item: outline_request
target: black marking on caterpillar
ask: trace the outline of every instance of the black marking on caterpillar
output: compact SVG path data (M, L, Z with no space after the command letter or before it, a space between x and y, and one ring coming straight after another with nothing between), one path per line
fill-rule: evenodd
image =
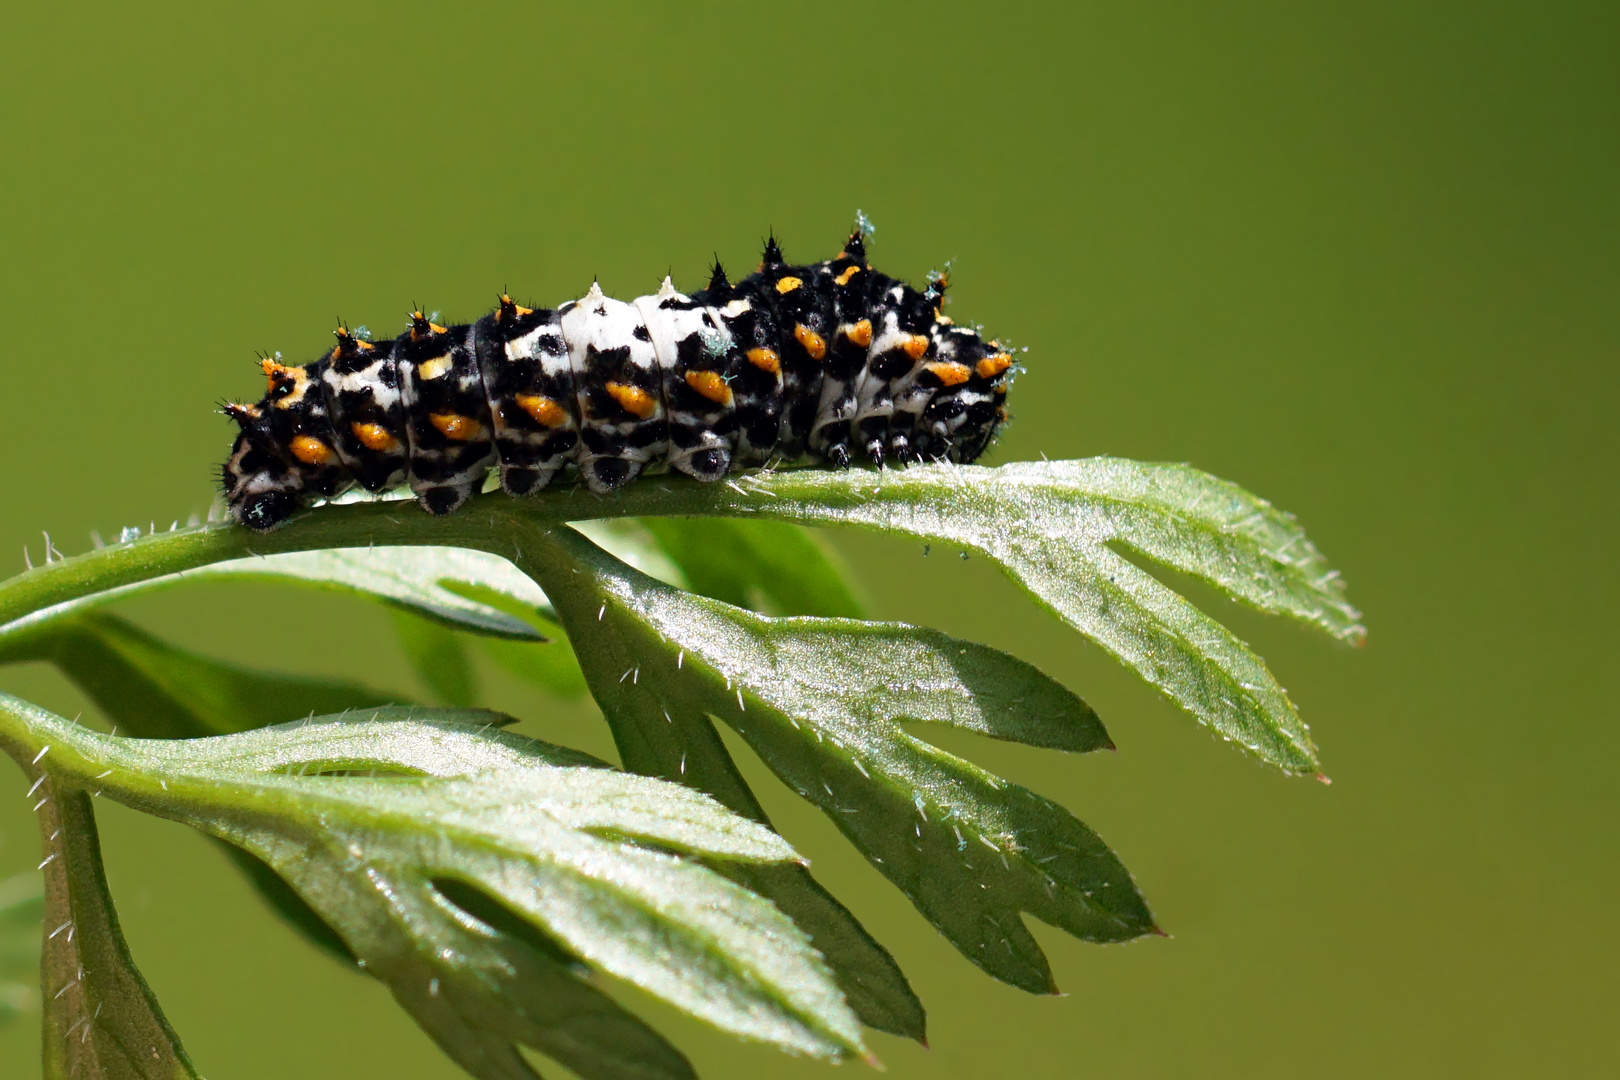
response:
M503 293L495 310L471 325L440 326L417 310L404 335L376 345L340 327L335 348L302 368L263 359L269 392L258 404L223 407L241 430L221 472L234 519L258 531L276 528L314 497L330 497L355 484L375 493L407 481L423 507L433 514L453 513L498 468L502 488L512 496L536 492L571 467L592 492L609 493L650 468L666 467L708 482L750 465L806 460L843 468L862 458L880 466L927 460L971 462L983 453L1006 416L1004 402L1013 362L1007 350L943 316L945 280L934 276L923 292L871 269L859 228L836 258L812 265L788 265L773 236L757 271L733 286L717 263L707 288L684 296L666 278L659 292L627 303L609 298L594 284L585 297L552 310L523 308Z

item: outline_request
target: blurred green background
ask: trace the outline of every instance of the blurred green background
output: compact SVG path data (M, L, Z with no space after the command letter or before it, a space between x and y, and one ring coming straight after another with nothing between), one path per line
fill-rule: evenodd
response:
M930 624L1020 653L1082 692L1107 720L1120 752L1078 760L961 737L948 744L1070 806L1123 855L1174 938L1103 949L1037 927L1068 997L1036 999L994 983L952 952L823 822L761 781L776 820L908 970L931 1012L932 1050L874 1035L892 1077L1614 1075L1617 849L1614 538L1620 238L1620 8L1611 3L955 5L271 4L47 5L11 0L0 14L1 561L10 573L48 529L58 549L202 510L231 433L213 403L258 394L254 349L313 357L338 316L392 335L412 302L471 319L502 289L554 304L599 280L617 296L701 282L711 253L744 271L773 226L793 259L825 258L861 207L876 224L874 262L912 280L954 258L955 314L1030 348L995 461L1108 453L1197 463L1294 511L1348 579L1372 631L1360 652L1192 591L1263 652L1314 727L1333 786L1287 779L1239 756L1033 606L981 562L923 557L916 546L837 535L881 616ZM371 981L336 969L269 917L215 851L187 831L100 803L109 872L134 953L205 1075L243 1078L459 1075ZM339 673L417 694L384 614L360 603L243 587L177 592L124 609L160 633L223 657ZM648 1008L707 1077L828 1074ZM550 737L607 753L604 725L485 670L489 697ZM39 859L19 773L0 767L0 878ZM8 668L0 686L74 716L84 702L47 669ZM37 1075L36 1022L0 1028L0 1076Z

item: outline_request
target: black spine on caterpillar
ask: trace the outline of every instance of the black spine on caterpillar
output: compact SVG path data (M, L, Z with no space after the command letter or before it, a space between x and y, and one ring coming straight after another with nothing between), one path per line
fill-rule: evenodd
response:
M809 461L844 467L863 459L881 465L933 460L969 463L984 453L1002 420L1012 361L1006 349L943 316L944 278L934 278L923 292L871 269L858 229L836 258L812 265L789 265L772 237L757 271L733 286L717 264L707 288L684 296L666 278L659 292L627 303L606 297L594 283L585 297L552 310L525 308L503 294L495 311L471 325L442 326L415 311L404 335L376 345L339 328L335 348L302 368L263 360L269 391L258 404L224 407L241 430L222 471L227 502L236 520L259 531L275 528L314 497L329 497L356 483L374 493L408 482L426 510L443 515L460 508L494 467L509 495L532 494L570 466L592 492L609 493L651 467L667 467L707 482L752 465Z

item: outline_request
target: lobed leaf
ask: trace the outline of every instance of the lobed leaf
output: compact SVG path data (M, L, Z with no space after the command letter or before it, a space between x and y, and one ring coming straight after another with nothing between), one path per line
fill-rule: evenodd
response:
M574 639L594 693L606 713L650 743L648 713L685 717L688 745L697 719L712 715L731 726L785 782L821 809L965 956L998 978L1034 992L1053 992L1045 957L1019 917L1025 911L1088 941L1119 941L1153 931L1151 915L1125 868L1092 831L1055 804L938 749L900 727L901 720L941 723L1043 747L1085 751L1110 745L1099 720L1080 699L1030 666L995 650L909 626L814 618L769 618L671 588L629 569L578 536L563 529L555 534L555 550L532 562Z
M626 765L707 789L744 815L764 819L713 730L713 717L734 726L773 770L819 805L976 963L1027 989L1049 989L1050 973L1019 918L1026 911L1102 940L1152 928L1140 896L1101 841L1058 807L934 748L897 724L919 718L1075 750L1107 739L1079 699L1041 698L1056 685L999 653L908 627L765 618L640 580L556 526L572 518L651 516L650 525L602 521L581 526L664 581L774 612L848 612L835 566L802 548L800 525L865 527L985 553L1070 626L1093 638L1214 729L1291 772L1314 771L1316 754L1302 721L1261 661L1221 625L1127 560L1126 554L1188 573L1257 608L1306 621L1352 642L1364 634L1337 578L1291 518L1241 489L1187 467L1095 459L986 468L939 465L881 472L759 472L717 486L652 476L607 499L559 488L520 503L492 495L441 521L382 504L329 507L267 537L224 526L172 531L42 567L0 585L0 657L23 655L44 626L78 621L94 604L189 577L250 577L288 556L286 579L354 590L483 636L482 643L520 669L543 657L538 682L578 688L586 676L608 715ZM474 979L415 1009L486 1076L528 1075L512 1044L544 1037L630 1069L638 1022L592 1005L515 1004L517 991ZM798 866L711 859L719 869L773 897L814 934L867 1023L921 1037L921 1009L885 951ZM575 981L581 952L529 909L494 889L501 876L488 866L489 882L433 877L422 888L456 928L480 927L483 970ZM281 763L299 776L250 770L224 784L234 799L285 801L279 782L346 791L419 791L442 781L411 777L404 750L340 758L309 749ZM286 882L268 841L237 856L348 951L348 939ZM126 671L181 670L182 661L109 645L141 633L114 621L91 636ZM640 856L672 860L659 839L557 824L569 840L628 847ZM582 676L567 645L534 646L555 613L516 562L555 593L586 668ZM658 1075L679 1075L686 1063L657 1040ZM189 713L249 711L218 694ZM449 573L434 549L488 568ZM828 1033L850 1020L825 1011L819 1037L849 1049ZM449 737L507 747L498 733L465 731ZM361 569L332 565L323 547L357 559ZM823 970L810 998L836 999ZM411 978L434 969L438 955L417 957ZM438 761L431 737L411 761ZM605 935L594 923L573 931L592 941ZM345 882L331 851L323 874ZM368 802L336 816L382 813ZM417 926L443 925L424 907Z
M1117 553L1116 546L1189 574L1265 612L1288 615L1353 643L1364 639L1359 613L1345 601L1343 584L1291 517L1234 485L1187 466L1099 458L1077 461L1016 463L996 468L932 465L875 473L807 470L754 478L733 492L717 492L708 500L710 513L747 513L805 524L859 526L977 551L993 559L1048 609L1121 660L1218 733L1290 772L1316 772L1317 753L1293 705L1259 657L1216 621Z
M23 633L0 637L0 663L31 659L51 661L98 705L115 728L139 738L193 738L239 730L238 725L261 727L291 719L377 705L389 695L345 682L252 670L182 650L109 613L87 609L31 626ZM271 871L251 855L226 843L220 846L265 902L310 942L342 963L353 964L354 958L338 936Z
M530 1044L587 1077L684 1076L688 1067L659 1038L579 977L580 962L614 974L729 1032L827 1058L862 1052L857 1023L805 938L771 905L686 857L767 862L797 858L780 837L685 788L591 764L580 755L482 725L435 718L432 710L331 718L228 736L175 742L125 739L88 732L14 699L0 699L15 757L48 746L54 767L132 807L193 825L254 855L289 884L452 1057L480 1078L531 1077L514 1044ZM399 772L472 769L471 775L419 777Z
M606 763L582 753L528 739L489 737L489 732L515 722L512 717L482 709L434 709L431 714L435 723L454 723L479 730L485 737L473 740L445 734L440 728L405 722L417 720L423 711L417 707L389 706L346 713L349 729L284 727L261 738L245 737L237 744L247 771L297 771L307 773L354 773L372 775L454 775L498 768L523 767L538 759L548 765L606 767ZM308 941L345 966L362 966L341 936L263 860L223 840L216 843L271 908ZM374 725L399 723L380 733Z
M768 826L768 818L736 768L706 714L671 706L661 682L650 671L644 683L639 668L642 650L616 633L618 614L608 623L604 604L595 623L587 616L573 631L590 658L591 688L611 727L623 766L636 772L682 783L706 792L736 812ZM834 973L850 1005L862 1024L923 1042L926 1030L925 1011L893 957L869 934L859 921L802 867L735 864L715 869L774 903L808 935Z

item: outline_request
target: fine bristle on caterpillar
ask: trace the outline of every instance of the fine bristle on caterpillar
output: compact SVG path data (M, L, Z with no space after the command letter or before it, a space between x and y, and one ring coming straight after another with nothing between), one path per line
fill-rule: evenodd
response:
M1004 403L1013 362L1008 350L943 316L945 279L936 276L923 291L874 271L866 261L864 235L857 228L836 258L811 265L788 265L773 237L756 272L732 285L717 264L708 287L687 297L666 278L659 292L626 303L606 297L594 283L585 297L552 310L523 308L503 293L495 310L471 325L439 325L417 310L406 332L393 341L372 343L340 327L334 349L300 368L264 359L268 390L261 402L223 407L241 429L222 471L226 499L235 520L258 531L278 527L312 498L333 496L355 484L375 493L408 482L422 507L435 515L454 512L498 469L503 490L516 497L538 491L569 466L594 493L609 493L650 468L666 467L707 482L752 465L806 461L845 468L861 458L880 465L935 460L970 463L983 453L1006 416Z

